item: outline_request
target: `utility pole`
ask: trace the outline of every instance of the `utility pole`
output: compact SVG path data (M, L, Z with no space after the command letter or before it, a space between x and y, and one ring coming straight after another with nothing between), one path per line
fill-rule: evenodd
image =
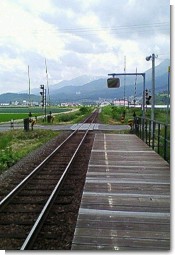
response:
M152 54L152 103L151 114L151 118L153 124L154 119L154 115L155 101L155 54Z
M166 120L166 124L168 124L169 116L169 111L170 97L170 85L169 87L170 81L170 66L168 66L168 86L167 90L168 88L167 95L167 113Z
M49 88L48 75L47 65L46 58L45 59L45 63L46 77L47 85L48 99L48 104L50 107L50 95Z
M152 101L151 110L151 114L152 130L152 136L153 134L153 128L154 116L155 100L155 58L156 58L155 54L153 54L147 57L146 56L146 60L149 61L151 58L152 62Z
M126 80L126 75L124 75L124 108L125 106L125 94ZM124 74L126 74L126 56L124 56Z
M31 95L30 82L30 78L29 65L28 66L28 76L29 90L29 108L31 105Z
M135 109L136 101L136 91L137 77L137 67L136 69L136 76L135 81L134 94L134 107Z

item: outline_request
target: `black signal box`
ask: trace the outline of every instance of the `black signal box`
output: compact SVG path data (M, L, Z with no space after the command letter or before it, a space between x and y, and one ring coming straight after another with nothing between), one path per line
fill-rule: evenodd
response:
M120 86L120 79L118 78L108 78L107 80L107 84L108 88L119 88Z

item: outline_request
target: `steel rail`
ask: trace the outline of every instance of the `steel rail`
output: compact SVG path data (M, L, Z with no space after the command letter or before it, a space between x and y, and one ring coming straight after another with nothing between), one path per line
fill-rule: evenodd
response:
M29 233L23 244L20 249L21 250L26 250L31 248L37 237L39 232L42 227L47 216L51 207L52 206L57 195L69 171L71 165L80 148L86 137L89 131L90 125L89 127L86 131L81 141L78 146L69 162L62 175L55 187L47 201L37 219L36 220L36 221Z
M56 147L56 149L47 156L36 168L20 182L10 193L0 201L0 211L4 210L3 209L18 192L26 185L30 178L32 178L34 174L36 174L38 170L45 165L55 154L74 134L79 131L79 130L83 124L94 114L92 114L86 118L83 122L81 126L72 132L60 145Z
M56 146L56 149L43 160L32 172L28 175L13 189L5 198L1 200L0 205L0 212L4 207L5 206L6 206L10 200L14 196L26 185L28 181L40 168L44 166L44 164L50 160L53 155L59 150L57 149L60 149L62 145L66 143L66 141L70 139L74 134L75 133L78 131L76 130L68 136L57 148Z

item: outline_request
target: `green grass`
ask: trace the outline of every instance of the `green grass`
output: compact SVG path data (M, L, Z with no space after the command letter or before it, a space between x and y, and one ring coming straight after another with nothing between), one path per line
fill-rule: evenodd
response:
M24 113L0 113L0 122L7 122L13 120L17 120L21 119L23 120L24 118L28 118L28 114ZM38 116L39 116L39 114L35 115Z
M170 111L169 111L167 116L167 109L155 109L154 114L154 119L159 122L166 123L167 118L168 120L169 125L170 123ZM152 119L151 118L151 109L150 109L146 111L146 118Z
M131 109L126 108L122 106L105 106L107 107L103 107L100 114L100 120L105 124L119 124L128 124L128 120L131 119L133 119L133 115L134 111ZM141 116L141 112L136 109L135 111L137 115L137 116ZM125 118L123 123L121 122L121 118L124 114L125 116Z
M5 170L7 169L14 164L33 150L37 148L59 134L58 131L44 130L38 130L26 132L22 130L14 130L12 131L0 132L0 173Z
M38 113L43 114L45 110L40 107L29 107L31 108L27 107L0 107L0 113L24 113L29 114L30 111L33 114ZM54 107L47 107L46 109L48 114L50 111L54 113L65 112L70 110L73 109L69 107L65 108L56 106Z
M131 119L133 119L133 115L135 111L137 117L142 117L142 110L138 108L125 108L122 106L107 106L102 108L100 116L100 120L104 123L109 124L122 124L121 121L121 117L125 110L125 119L123 124L128 124L128 120ZM160 121L158 122L166 123L167 116L167 112L166 109L155 109L155 121ZM148 109L145 113L145 117L150 119L151 117L151 109ZM170 123L170 111L168 114L168 123Z
M83 106L81 107L75 111L67 113L61 113L57 115L51 114L55 117L54 118L53 124L72 124L77 123L81 121L87 117L85 116L87 116L91 113L94 108L93 107L89 107ZM38 117L37 123L44 124L48 124L47 122L43 122L43 119L39 119ZM50 124L52 124L51 122Z
M29 117L29 112L31 112L32 116L32 117L44 115L44 110L40 107L35 107L31 108L25 107L0 107L0 122L5 122L13 120L11 119L16 120L23 119ZM46 114L48 115L51 110L52 115L53 114L56 113L60 113L70 111L71 109L71 108L53 107L48 107L47 110Z

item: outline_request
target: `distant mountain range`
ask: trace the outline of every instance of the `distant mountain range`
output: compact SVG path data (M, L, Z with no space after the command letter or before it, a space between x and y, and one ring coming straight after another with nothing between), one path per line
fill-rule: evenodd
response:
M78 103L87 102L91 102L99 100L100 98L107 99L119 99L123 98L124 94L124 76L119 76L121 85L120 88L114 89L109 89L107 86L107 77L98 76L94 77L86 75L83 75L71 80L60 81L60 83L49 86L50 100L51 103L56 104L64 102L80 102ZM170 60L165 60L156 67L156 93L163 91L167 91L168 75L168 67L170 64ZM27 93L6 93L0 95L0 103L7 103L13 101L20 101L24 100L28 101L29 97ZM125 90L125 94L126 98L135 94L135 84L136 76L126 76ZM136 84L136 96L138 97L142 95L143 87L143 78L138 76ZM151 90L152 84L152 69L150 69L145 72L146 76L146 88ZM39 94L40 89L38 88L32 90L31 100L40 102L41 98Z
M80 76L70 80L64 80L56 84L52 85L49 86L50 93L53 94L58 90L61 88L69 86L74 87L81 86L85 84L90 83L92 81L97 80L101 78L106 78L103 76L104 77L100 76L95 76L84 75ZM39 87L37 88L31 89L31 93L36 95L39 94L40 90ZM28 91L24 90L26 91L20 92L23 93L28 93Z

